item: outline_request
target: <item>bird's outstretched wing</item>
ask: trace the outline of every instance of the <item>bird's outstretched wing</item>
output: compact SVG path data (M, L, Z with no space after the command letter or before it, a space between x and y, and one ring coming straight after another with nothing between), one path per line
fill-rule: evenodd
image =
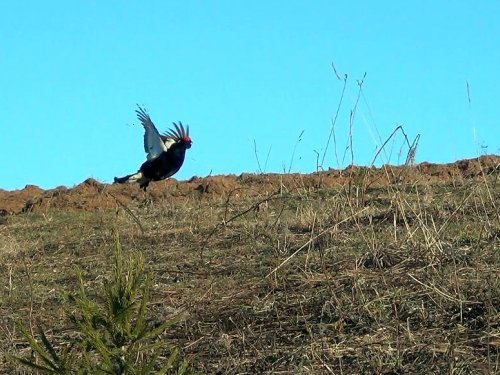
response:
M143 108L138 105L138 110L136 110L137 116L143 126L145 130L144 137L144 149L147 154L147 160L152 160L159 156L163 152L168 150L158 131L152 121L150 117Z

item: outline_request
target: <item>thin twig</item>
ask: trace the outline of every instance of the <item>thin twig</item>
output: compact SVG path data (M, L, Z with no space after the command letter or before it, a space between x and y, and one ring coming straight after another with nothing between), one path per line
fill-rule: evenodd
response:
M270 145L268 152L266 156L266 158L264 166L264 173L267 169L267 167L268 161L272 147L272 145Z
M358 84L359 90L358 88L358 93L355 104L353 108L350 113L349 126L348 144L345 149L342 161L342 164L344 164L346 153L348 149L350 150L351 158L351 165L355 164L354 163L353 139L352 131L353 127L355 114L356 114L359 102L362 92L362 87L367 74L365 71L363 78L357 82Z
M470 89L470 87L468 82L466 79L467 98L468 98L469 105L471 104Z
M245 187L239 187L232 189L228 194L225 203L225 209L223 217L223 222L225 223L229 222L227 220L227 215L229 211L229 205L231 198L233 194L239 191L246 190L253 191L259 194L259 192L254 189Z
M299 135L298 139L295 144L293 150L292 154L288 171L289 174L291 171L292 166L296 150L298 143L301 142L302 138L301 138L304 132L304 130L303 129Z
M344 82L340 98L335 115L333 119L331 119L331 125L332 125L321 161L320 165L323 169L323 165L329 145L330 141L333 135L334 141L334 150L337 166L339 166L337 151L336 147L335 132L335 126L340 110L343 100L346 88L347 80L347 73L344 76ZM337 72L333 63L332 62L332 67L336 76L340 81L340 78Z
M205 239L202 245L200 250L201 254L202 254L209 240L216 232L220 227L225 226L231 222L244 215L254 210L262 204L276 198L278 195L282 196L280 192L278 191L273 193L267 197L255 203L248 208L236 214L228 219L224 219L215 226ZM227 208L226 211L227 213Z
M257 148L256 141L255 139L253 140L254 146L254 152L258 166L259 170L260 175L261 174L263 173L258 156L258 153Z
M388 142L393 138L398 131L401 131L407 144L409 148L409 150L407 158L407 160L410 155L410 151L414 149L413 154L416 152L416 148L418 145L418 141L420 137L420 134L417 134L417 135L413 142L410 144L408 137L403 128L401 125L398 125L384 142L378 150L375 155L370 165L371 166L373 166L380 153L385 147Z
M116 196L109 192L106 193L110 195L110 196L114 198L115 202L119 204L133 219L139 227L142 233L144 234L145 232L144 228L139 220L128 207L119 200L118 200Z
M354 217L367 210L370 207L365 207L352 215L338 222L316 235L316 236L312 237L287 258L279 265L266 275L265 278L267 278L273 274L287 263L294 257L302 250L307 247L313 242L324 235L337 227L337 226L354 218Z
M462 303L480 304L482 302L467 300L462 300L452 296L436 287L437 286L431 286L426 284L422 282L412 275L411 273L406 274L416 282L427 289L431 290L435 292L441 296L452 301Z
M418 142L420 138L420 134L418 134L415 138L408 151L405 163L405 166L412 165L414 164L415 160L416 151L418 146Z

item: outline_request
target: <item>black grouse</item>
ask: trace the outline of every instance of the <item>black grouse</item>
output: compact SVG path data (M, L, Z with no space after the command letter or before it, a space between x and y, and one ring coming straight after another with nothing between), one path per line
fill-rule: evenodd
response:
M146 191L150 181L157 181L165 179L173 175L180 169L184 162L186 149L190 149L192 142L189 133L189 125L185 129L180 121L179 124L173 123L175 129L171 129L162 134L159 133L147 112L138 105L137 116L145 130L144 139L144 148L147 155L147 159L141 166L137 172L123 177L114 177L114 183L138 182L141 188Z

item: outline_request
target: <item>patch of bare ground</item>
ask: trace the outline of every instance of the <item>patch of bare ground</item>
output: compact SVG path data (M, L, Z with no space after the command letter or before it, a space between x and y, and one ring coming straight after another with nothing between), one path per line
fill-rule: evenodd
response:
M153 290L149 310L159 320L183 311L185 319L160 338L178 346L200 373L215 374L297 373L356 374L500 373L500 157L487 156L445 165L421 164L413 167L351 168L308 174L219 176L155 183L146 194L133 185L106 185L90 179L74 187L42 191L32 188L14 192L0 192L0 207L5 218L0 227L0 353L0 373L11 374L26 373L6 355L30 354L12 320L19 316L33 331L42 324L50 338L62 346L70 328L64 317L67 304L64 294L75 290L74 266L80 266L88 290L98 287L110 272L110 257L113 252L113 232L118 230L125 252L142 252L153 275Z

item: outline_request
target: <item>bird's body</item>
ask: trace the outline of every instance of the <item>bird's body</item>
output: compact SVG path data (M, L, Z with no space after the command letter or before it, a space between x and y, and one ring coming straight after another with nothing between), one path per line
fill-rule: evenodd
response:
M114 183L138 182L141 188L145 190L151 181L157 181L165 179L177 173L183 164L186 150L191 147L192 142L189 136L189 126L185 130L181 122L178 126L175 122L174 124L175 130L172 129L161 135L156 128L148 114L140 107L136 112L145 130L144 139L144 147L148 159L144 162L136 173L122 177L115 177Z

